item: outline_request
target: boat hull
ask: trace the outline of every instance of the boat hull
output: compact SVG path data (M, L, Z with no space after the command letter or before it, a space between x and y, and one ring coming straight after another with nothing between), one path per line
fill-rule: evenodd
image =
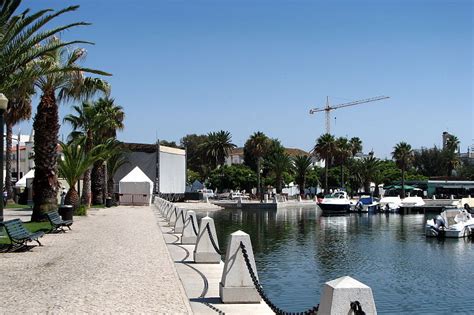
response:
M332 215L344 215L348 213L350 209L350 204L340 204L322 203L318 203L319 206L323 212L323 214Z

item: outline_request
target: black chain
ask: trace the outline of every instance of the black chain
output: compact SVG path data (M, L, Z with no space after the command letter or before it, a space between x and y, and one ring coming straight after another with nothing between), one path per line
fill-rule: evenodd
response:
M190 221L191 219L192 227L196 236L198 235L198 232L195 225L194 221L194 217L190 215L189 218Z
M274 304L268 297L265 293L263 288L256 276L254 271L252 267L248 256L247 251L243 242L240 242L240 247L247 267L254 285L256 289L260 296L271 309L277 314L286 315L301 314L303 315L316 314L319 308L319 304L303 312L287 312L281 309Z
M225 254L219 250L219 248L216 243L212 235L209 225L209 223L208 222L205 228L207 229L209 237L214 248L217 253L221 256Z

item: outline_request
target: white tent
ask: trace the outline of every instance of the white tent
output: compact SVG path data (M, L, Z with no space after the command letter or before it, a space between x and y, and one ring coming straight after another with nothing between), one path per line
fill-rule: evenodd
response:
M15 183L15 187L22 187L22 188L26 187L27 181L27 179L32 178L34 178L34 173L35 175L34 169L29 170L24 176Z
M153 181L149 179L145 173L137 166L119 181L119 188L120 204L125 205L150 205L153 188Z

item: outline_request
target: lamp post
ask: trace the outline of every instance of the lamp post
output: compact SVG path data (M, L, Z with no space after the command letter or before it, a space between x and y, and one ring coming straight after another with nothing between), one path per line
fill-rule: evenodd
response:
M259 174L260 184L259 182L260 188L259 186L260 192L260 202L263 203L263 183L261 179L261 177L263 173L263 169L261 169L259 170Z
M3 181L4 171L4 136L3 138L4 132L4 113L7 108L8 104L8 100L3 93L0 93L0 186L2 190L2 199L0 203L0 222L4 222L4 212L3 187L4 185Z

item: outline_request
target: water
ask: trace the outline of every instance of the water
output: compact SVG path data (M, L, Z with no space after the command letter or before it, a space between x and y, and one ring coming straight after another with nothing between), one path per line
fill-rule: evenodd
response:
M215 220L220 247L225 249L229 234L240 229L250 234L254 251L259 278L267 294L275 304L287 311L302 311L319 303L322 285L328 281L348 275L366 284L372 288L378 312L382 314L431 314L474 313L473 275L474 243L464 239L450 239L443 241L424 237L423 227L426 220L424 215L380 215L356 214L340 217L322 217L319 208L287 208L277 211L255 210L223 210L208 214Z

